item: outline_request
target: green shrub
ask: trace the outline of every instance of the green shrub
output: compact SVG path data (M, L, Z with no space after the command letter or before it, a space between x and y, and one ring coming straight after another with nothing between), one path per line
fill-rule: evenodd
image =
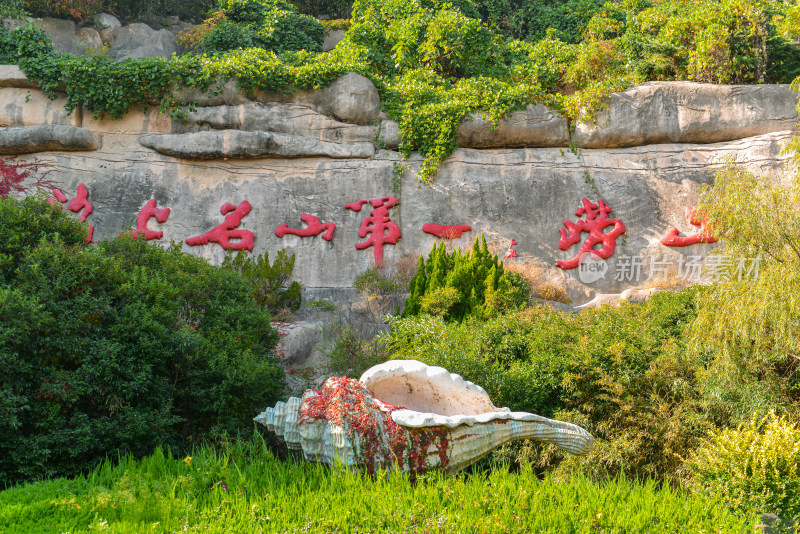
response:
M271 50L278 54L291 51L321 52L324 35L324 29L320 23L312 17L299 14L293 11L275 10L268 20L256 34L255 41L256 45L266 50Z
M581 41L584 29L593 15L603 7L604 0L475 0L483 21L496 25L505 34L510 37L531 42L536 42L545 38L548 29L555 28L558 39L568 43L577 43Z
M87 20L91 15L101 12L103 5L103 0L25 0L25 7L30 14L36 17L49 17L64 18L69 17L79 21Z
M67 247L82 245L86 240L86 226L81 221L63 216L60 210L32 196L19 200L0 199L0 272L0 283L8 283L17 276L15 272L31 251L44 241L57 242Z
M271 264L268 251L254 258L244 251L240 251L235 255L227 255L222 265L238 273L249 285L256 303L263 309L273 313L286 309L293 311L299 309L302 300L301 285L296 281L289 282L292 275L295 262L295 254L289 256L283 248L277 255Z
M0 230L5 234L0 246L0 257L6 258L0 283L0 364L5 370L0 380L0 427L5 437L0 446L0 486L28 479L70 474L91 468L105 456L127 451L142 456L159 444L181 451L197 439L212 438L252 428L251 418L267 404L276 401L282 389L281 372L273 359L278 334L271 328L269 315L255 304L248 283L232 271L209 266L205 261L174 248L167 250L143 240L123 238L87 247L82 227L42 201L0 199Z
M449 315L452 309L460 299L459 291L452 287L439 287L424 295L420 302L420 313L443 317Z
M189 2L182 0L103 0L103 11L112 13L125 21L163 21L163 16L176 15L185 20L201 21L208 11L214 6L216 0L193 0Z
M743 423L756 411L759 417L771 410L787 415L800 416L800 375L797 371L797 347L800 342L800 333L796 326L800 320L797 296L800 288L800 219L796 207L800 199L800 174L788 167L785 181L776 181L769 177L760 177L735 164L728 164L720 169L713 184L702 192L698 205L717 234L723 236L721 253L732 259L729 271L706 291L699 303L698 316L690 333L693 351L715 353L713 369L703 377L708 387L717 391L716 398L724 400L723 406L710 402L708 409ZM747 276L746 269L757 263L759 268ZM741 260L745 271L737 272ZM799 150L787 155L800 156ZM775 397L783 399L779 404L774 401Z
M444 243L432 249L427 262L420 256L416 273L411 280L403 317L407 317L430 312L450 320L460 321L470 316L486 318L524 306L530 298L530 286L518 273L505 273L503 265L496 255L489 254L485 239L481 237L474 241L471 251L467 254L462 254L460 249L448 254Z
M217 25L207 36L202 48L209 52L219 52L251 46L273 51L278 54L288 51L305 50L311 52L320 52L324 34L324 27L312 17L298 13L293 5L283 0L224 0L219 4L220 10L229 21Z
M0 29L0 61L4 64L18 64L23 58L27 58L32 61L44 59L54 54L53 47L48 35L41 29L37 28L31 24L27 24L16 28L11 31L7 31Z
M385 339L392 359L417 359L431 365L439 365L485 388L496 405L573 422L587 428L595 438L595 448L588 456L580 458L563 454L554 447L537 446L513 449L512 454L530 455L519 458L535 461L538 468L569 473L576 470L600 479L624 472L631 477L679 481L683 468L683 460L712 428L736 425L728 399L717 398L717 390L709 387L703 378L713 366L713 354L689 352L685 330L696 318L696 298L704 289L691 288L683 291L658 293L645 303L567 313L540 305L485 321L470 317L462 323L445 322L439 317L423 316L392 319L392 331ZM764 401L776 406L792 403L784 392L770 390ZM751 376L737 384L740 389L761 387L761 379ZM733 383L735 375L724 375Z
M349 324L343 323L334 323L329 326L325 333L327 346L325 352L329 362L328 370L336 376L345 376L357 379L368 369L390 359L388 355L384 341L381 337L366 338Z
M232 21L245 24L263 24L273 11L277 9L287 11L291 11L295 9L290 3L284 0L221 0L218 6L226 15Z
M316 18L330 20L345 19L349 19L352 11L353 0L292 0L292 4L296 7L299 12Z
M696 490L721 497L735 511L744 512L775 513L787 520L800 521L800 430L793 422L771 413L759 420L754 418L749 424L712 433L692 455L687 462L692 484Z
M236 49L242 49L252 47L254 41L252 32L248 29L237 23L226 20L224 20L213 27L204 38L201 45L202 50L208 53L223 52Z
M25 0L7 0L0 5L0 19L18 19L23 17L26 15L25 6Z

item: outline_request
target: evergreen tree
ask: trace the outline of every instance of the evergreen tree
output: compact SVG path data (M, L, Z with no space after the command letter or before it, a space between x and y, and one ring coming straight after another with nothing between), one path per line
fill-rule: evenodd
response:
M448 320L460 321L470 316L485 318L491 317L526 304L530 296L530 287L522 277L513 273L506 273L502 263L496 254L490 254L484 235L475 240L468 253L462 253L460 249L448 254L444 242L432 248L427 261L421 256L418 262L417 272L411 282L403 316L407 317L427 313L441 315Z

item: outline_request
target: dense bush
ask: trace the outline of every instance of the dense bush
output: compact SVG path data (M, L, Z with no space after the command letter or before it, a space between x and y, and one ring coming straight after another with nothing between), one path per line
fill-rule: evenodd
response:
M300 13L310 15L317 18L330 20L343 19L349 18L352 10L353 0L290 0Z
M0 359L4 372L0 380L0 427L5 437L0 445L0 485L26 479L70 474L93 467L103 457L123 450L142 456L159 444L182 450L195 440L250 430L252 416L276 399L282 389L281 372L273 360L277 336L269 321L269 315L255 304L248 284L231 270L212 267L200 258L126 237L87 248L83 227L44 202L28 198L22 201L0 200Z
M216 0L194 0L190 2L183 0L3 0L4 3L10 2L18 14L23 8L33 16L40 17L72 18L81 21L86 20L94 14L104 12L114 14L124 21L163 22L165 16L176 15L185 20L200 20L214 5Z
M176 15L185 20L201 20L214 5L216 0L103 0L103 10L116 15L126 21L134 21L138 20L155 21L163 20L163 16Z
M278 54L288 51L305 50L311 52L321 52L324 30L321 24L314 18L297 12L294 6L283 0L223 0L219 3L218 18L224 17L224 21L216 23L199 46L202 50L209 53L219 53L241 48L256 47L272 51ZM213 19L205 23L213 23Z
M223 52L236 49L242 49L252 47L254 43L254 37L252 32L242 25L226 20L224 20L213 26L199 45L202 50L210 53L219 52Z
M497 256L489 253L484 236L475 240L469 253L463 254L460 249L448 254L444 242L432 249L427 262L420 256L416 273L410 282L409 294L402 316L407 317L422 313L440 316L447 320L461 321L468 317L488 318L526 305L531 295L530 285L517 273L505 271Z
M624 472L631 476L678 480L681 476L683 461L711 428L734 426L739 423L735 399L718 396L719 390L705 380L714 363L713 354L690 352L684 331L696 318L696 298L706 289L690 289L679 292L658 294L644 304L628 304L568 314L541 305L487 321L471 319L459 324L428 316L393 319L393 332L386 338L391 358L410 358L446 368L484 387L496 404L577 423L588 429L596 438L595 449L586 458L565 457L554 448L537 446L527 451L542 469L579 470L599 477ZM718 379L732 381L740 391L759 388L778 377L776 371L757 378L717 369ZM785 413L797 413L797 405L784 393L770 388L758 410L780 405Z
M692 484L697 490L722 497L733 510L740 512L776 513L788 522L800 522L800 430L794 423L770 413L761 420L753 419L749 424L713 433L693 454L688 463Z
M545 38L548 29L554 28L558 39L570 43L579 43L583 37L583 31L590 20L605 4L605 0L474 0L483 20L494 25L505 34L510 37L531 42L536 42Z
M45 17L72 18L80 21L85 20L92 15L101 12L103 8L103 4L102 0L25 0L25 8L29 11L31 15L38 17Z
M235 255L226 256L222 266L231 269L240 274L250 287L256 303L262 308L274 313L287 309L295 312L300 306L302 298L301 291L301 285L296 281L289 282L293 272L295 261L295 253L290 256L283 248L278 253L271 264L268 251L254 258L250 257L245 251L240 251Z
M720 169L713 185L702 192L698 206L706 215L708 222L724 239L718 253L730 258L727 276L714 285L699 302L698 316L691 333L692 346L698 351L711 351L718 355L713 368L703 380L718 392L716 397L723 400L723 406L709 406L723 418L733 415L741 422L748 420L755 409L760 415L772 408L783 411L800 403L800 377L797 352L800 336L797 326L800 321L800 213L796 210L800 199L800 174L789 165L783 181L758 176L732 163ZM794 158L800 157L800 138L794 138ZM777 392L785 400L782 406L771 403ZM748 276L747 269L758 262L758 268ZM758 385L743 387L741 383Z
M2 3L0 3L0 19L4 19L8 18L15 19L25 16L25 4L24 0L6 0Z

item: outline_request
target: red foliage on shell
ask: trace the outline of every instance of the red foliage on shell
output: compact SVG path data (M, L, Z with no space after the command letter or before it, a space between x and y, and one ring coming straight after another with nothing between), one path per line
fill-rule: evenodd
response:
M377 467L390 468L396 464L407 467L409 472L420 473L429 470L428 455L431 447L435 445L439 460L439 467L446 467L448 462L448 450L447 429L443 427L419 428L403 428L392 420L391 413L404 407L384 403L378 399L360 382L346 377L332 377L318 390L313 390L317 395L305 397L302 403L298 423L310 420L321 420L325 423L346 426L348 439L353 446L358 463L365 465L366 471L372 475Z

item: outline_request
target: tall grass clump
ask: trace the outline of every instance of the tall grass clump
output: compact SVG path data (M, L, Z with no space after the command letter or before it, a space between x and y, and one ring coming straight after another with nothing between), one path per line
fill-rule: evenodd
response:
M549 476L540 480L529 466L514 474L501 465L488 472L446 478L435 472L412 482L403 474L380 472L373 477L312 464L278 461L259 437L222 447L198 447L190 456L175 458L161 450L139 461L129 457L107 462L85 476L24 485L0 493L0 530L19 532L89 532L102 529L120 533L163 532L375 532L449 532L482 533L535 532L566 534L606 532L744 532L750 515L735 516L716 499L703 496L691 497L685 492L651 482L639 483L621 476L602 485L580 476L563 483Z
M771 413L760 419L754 418L750 423L741 425L735 429L726 429L714 432L694 452L687 462L692 486L696 491L722 496L731 509L742 512L756 511L766 513L776 513L786 522L800 523L800 430L795 423Z

